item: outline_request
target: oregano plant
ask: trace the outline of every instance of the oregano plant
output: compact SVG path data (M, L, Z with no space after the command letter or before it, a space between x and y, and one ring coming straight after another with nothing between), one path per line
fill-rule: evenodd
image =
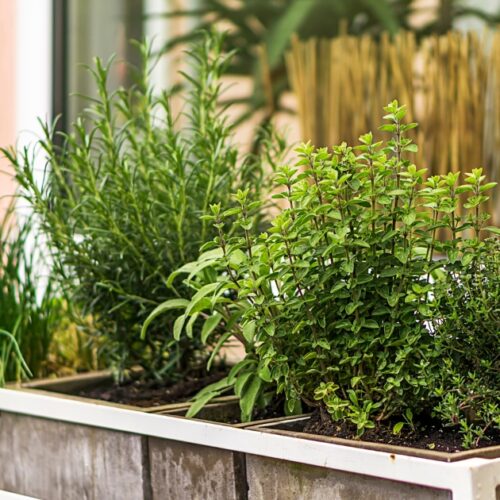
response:
M456 173L426 178L426 170L418 168L411 160L418 147L406 136L417 124L405 122L406 108L394 101L387 106L382 130L390 134L388 141L375 141L371 132L361 136L359 146L342 145L321 149L305 143L298 147L296 165L279 167L274 182L279 209L266 232L255 231L251 216L260 207L245 189L234 194L236 206L228 208L214 203L208 216L218 233L214 241L206 244L201 259L183 267L171 276L172 283L179 274L188 274L183 283L197 290L182 317L181 324L195 312L206 311L205 338L217 333L221 342L233 335L243 342L248 356L233 368L228 378L202 391L191 411L192 415L213 396L231 388L241 397L242 418L250 419L255 404L264 401L268 390L285 396L287 412L295 412L302 406L317 408L322 417L356 427L359 436L366 430L390 422L395 432L412 431L420 414L432 412L439 400L439 389L443 386L442 349L432 322L444 313L436 298L436 291L450 276L450 269L469 265L482 245L481 236L499 230L486 226L488 217L482 209L495 183L487 183L481 169L475 169L463 179ZM206 281L208 268L215 279Z

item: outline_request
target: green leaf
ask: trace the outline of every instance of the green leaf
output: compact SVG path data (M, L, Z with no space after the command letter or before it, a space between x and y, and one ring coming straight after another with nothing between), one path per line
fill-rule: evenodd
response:
M252 343L254 339L255 330L256 326L255 321L247 321L243 326L243 335L245 339L248 343Z
M141 339L145 338L147 330L152 321L154 321L158 317L162 315L166 312L175 309L184 309L188 306L190 302L188 300L179 298L166 301L155 308L147 318L144 323L141 330Z
M266 333L270 336L274 336L275 332L275 327L273 323L269 323L271 324L265 324L263 328Z
M462 258L462 262L461 262L463 267L467 267L474 259L475 255L472 253L465 253Z
M186 314L189 315L193 312L198 312L203 309L211 307L211 302L208 300L203 300L209 295L216 291L215 290L221 286L221 283L218 282L214 283L210 283L202 287L192 298L189 305L186 309Z
M402 263L405 264L408 260L409 255L409 251L406 249L398 247L397 249L396 247L394 254L397 259Z
M386 268L381 271L379 275L381 277L390 277L395 276L399 273L400 269L396 267L392 267L394 268Z
M193 399L193 403L188 410L185 417L191 418L198 414L201 409L209 402L214 398L220 396L224 391L228 389L231 385L228 380L228 377L224 377L224 378L205 387L197 393Z
M397 128L397 126L393 124L386 124L379 126L379 130L393 133L396 132Z
M309 351L304 357L303 355L303 360L305 361L309 361L317 358L317 353L313 351Z
M219 339L213 350L209 359L207 363L207 370L211 370L210 369L215 358L226 341L232 336L232 331L227 331L229 332L224 333Z
M413 420L413 413L411 409L409 408L408 407L405 411L405 415L409 422L412 422Z
M369 245L366 241L358 239L353 242L354 245L365 248L370 248L370 243Z
M416 214L415 212L411 212L407 214L401 218L406 225L411 225L415 222L416 218Z
M181 336L182 331L185 321L187 317L186 315L182 315L177 318L174 324L173 332L173 336L175 340L179 341Z
M201 333L201 341L205 344L207 340L210 335L219 324L223 316L217 312L208 318L207 318L203 325Z
M398 231L396 230L390 230L383 236L381 241L384 242L389 241L387 240L391 239L398 234Z
M249 359L247 358L240 361L233 366L230 371L227 377L228 383L230 385L234 385L237 379L238 374L245 369L251 368L251 371L254 371L254 365L256 364L255 360Z
M463 185L456 188L456 194L461 194L465 192L471 192L474 190L473 186L469 185Z
M186 413L186 418L192 418L196 416L204 407L208 403L214 398L219 396L219 392L209 392L197 399L191 405Z
M341 265L342 270L347 274L352 274L352 273L354 270L354 265L353 261L343 261Z
M397 294L391 294L387 299L387 301L390 307L395 307L399 300L399 295Z
M284 13L279 16L278 20L269 31L265 39L265 43L267 50L268 62L271 68L276 67L281 61L284 53L289 43L292 34L296 32L308 15L311 10L315 5L315 1L291 0L288 5Z
M417 153L418 151L418 146L415 144L409 144L404 147L404 150L408 152Z
M193 277L204 269L208 267L213 266L215 261L220 257L220 249L216 249L209 252L205 252L197 261L187 263L175 271L170 274L168 278L166 284L168 288L172 287L173 283L177 276L184 274L188 274L187 280L190 281Z
M400 421L395 424L393 428L393 433L395 434L399 434L401 431L405 423Z
M498 184L495 182L492 182L485 184L480 187L479 190L481 193L485 191L489 190L495 187Z
M350 315L352 315L357 308L358 308L360 304L358 303L350 302L352 303L347 304L345 309L347 314Z
M329 343L326 339L320 339L316 342L317 346L318 346L326 350L330 350L331 348L331 347Z
M247 422L251 420L252 415L255 404L256 401L263 383L263 380L258 376L254 376L249 386L243 393L240 400L241 416L242 422Z
M266 366L259 367L258 372L259 377L266 382L271 383L272 381L271 373L269 368L266 364Z
M351 389L347 390L348 396L352 403L357 407L359 406L359 403L358 398L355 391Z
M351 321L350 321L346 319L335 322L333 325L333 327L337 329L341 329L350 330L352 325Z
M241 397L242 394L245 387L245 386L250 379L250 378L254 376L252 372L246 372L240 375L239 375L236 381L235 386L235 394L240 397Z
M239 249L234 249L229 256L229 261L232 267L236 269L238 269L242 264L242 263L246 262L247 258L246 254L241 250Z
M194 313L190 318L186 326L186 333L187 337L191 339L193 336L193 330L194 324L198 318L199 314L200 313Z

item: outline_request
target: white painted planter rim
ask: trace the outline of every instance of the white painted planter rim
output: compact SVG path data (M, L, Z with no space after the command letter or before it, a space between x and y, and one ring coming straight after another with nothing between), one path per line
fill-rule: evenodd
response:
M36 498L18 494L13 493L2 490L0 490L0 500L37 500Z
M187 419L180 417L151 414L46 395L8 389L0 389L0 411L9 412L149 436L202 445L354 473L452 491L454 500L496 500L495 488L500 484L500 459L473 458L450 463L357 448L251 430L239 429L227 425Z

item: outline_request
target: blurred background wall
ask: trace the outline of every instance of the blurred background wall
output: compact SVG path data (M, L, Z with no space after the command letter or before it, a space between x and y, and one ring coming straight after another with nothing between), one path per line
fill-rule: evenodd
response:
M15 114L16 110L15 105L15 4L6 0L0 0L0 111L0 144L4 145L14 143L15 139ZM0 217L8 202L5 196L13 191L14 185L10 176L10 170L6 161L0 157Z

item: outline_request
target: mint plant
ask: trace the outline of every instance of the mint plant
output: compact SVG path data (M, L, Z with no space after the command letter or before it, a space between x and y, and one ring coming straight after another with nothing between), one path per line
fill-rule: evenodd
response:
M269 389L285 396L289 413L303 405L319 409L321 416L356 426L358 434L386 422L396 421L395 432L414 429L414 421L434 407L442 378L440 353L431 324L437 309L434 289L448 277L448 266L471 263L481 235L497 229L486 227L487 216L480 211L495 183L487 183L480 169L473 170L460 185L458 173L425 178L425 169L418 169L410 160L417 147L406 135L417 124L404 122L406 109L395 101L386 106L386 124L380 128L392 136L387 142L375 142L371 133L360 136L360 145L353 148L344 143L331 149L304 144L297 148L298 160L294 166L281 166L275 177L276 198L282 207L266 232L255 231L250 215L260 208L244 189L234 196L237 206L225 210L222 204L212 204L209 217L219 233L199 261L181 268L173 277L186 272L185 284L197 290L179 321L178 337L182 337L183 325L194 312L206 311L205 338L218 331L220 343L233 334L246 346L248 358L234 367L229 377L200 394L190 414L194 414L208 399L232 387L241 398L242 418L251 418L252 408Z
M132 365L142 365L145 378L172 379L190 372L203 371L208 354L197 334L194 338L173 339L175 313L167 313L150 325L147 337L140 338L140 326L158 304L174 298L182 304L188 290L180 284L175 291L164 286L168 277L178 266L196 259L201 244L218 234L211 223L201 217L217 199L227 206L232 205L231 194L239 188L245 188L258 198L265 184L264 171L268 166L265 159L240 152L233 139L234 124L230 122L219 99L223 90L221 78L232 56L222 51L223 35L206 35L187 54L192 69L184 75L183 92L174 96L185 105L177 117L173 112L171 103L173 91L155 92L150 81L150 72L155 59L147 45L139 45L143 63L137 70L137 82L129 89L108 90L109 66L97 59L93 71L99 98L89 100L89 108L76 120L71 131L55 135L51 126L44 125L45 137L37 144L48 158L42 185L37 182L32 151L4 151L14 166L23 195L40 217L43 231L47 234L59 279L84 315L93 315L101 337L100 344L120 381ZM279 142L269 140L263 137L264 153L269 158L282 147Z

